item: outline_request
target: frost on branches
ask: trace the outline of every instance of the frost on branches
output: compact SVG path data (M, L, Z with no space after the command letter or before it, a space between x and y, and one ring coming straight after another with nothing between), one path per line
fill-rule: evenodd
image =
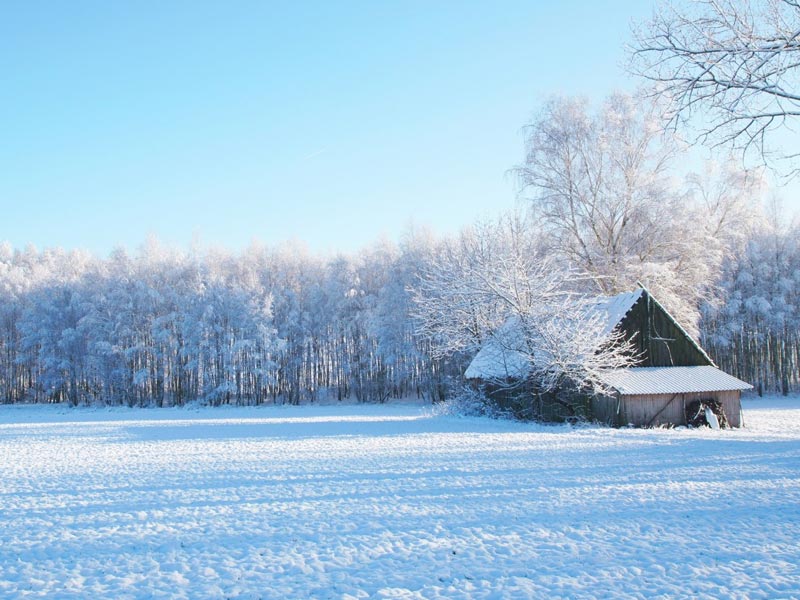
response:
M635 288L637 280L643 282L693 335L698 334L699 306L715 296L714 284L722 261L746 237L754 205L763 188L761 174L735 168L733 163L707 164L704 174L689 174L684 181L676 180L673 167L678 145L672 137L662 135L657 107L644 99L614 93L595 111L584 100L572 98L552 98L526 128L526 153L524 162L515 168L523 197L528 200L538 222L547 254L560 257L565 265L591 275L595 293L612 295Z
M509 218L499 223L464 232L456 244L444 244L431 262L421 273L414 294L420 335L431 341L435 353L442 357L479 354L466 375L508 392L517 405L515 412L528 418L538 416L536 398L546 395L566 407L573 415L579 412L580 396L605 391L602 375L609 370L630 366L635 361L631 347L608 327L608 320L595 310L596 300L577 291L586 281L573 272L564 270L537 251L535 239L522 219Z
M734 148L763 162L776 164L784 159L797 157L797 146L777 153L772 138L800 117L800 5L796 0L701 0L696 2L661 2L652 20L634 32L637 39L631 53L633 71L652 83L653 94L666 101L665 118L672 129L692 125L700 141Z

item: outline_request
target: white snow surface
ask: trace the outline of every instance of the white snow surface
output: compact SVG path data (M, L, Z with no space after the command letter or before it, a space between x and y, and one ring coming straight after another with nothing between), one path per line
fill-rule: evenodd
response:
M685 429L645 430L540 425L434 415L428 408L413 405L223 409L76 409L18 406L0 407L0 597L113 598L800 598L800 397L745 400L746 428L738 430Z
M465 372L465 378L470 379L480 378L487 379L523 379L530 373L530 359L525 350L526 343L521 328L519 319L512 316L485 342L468 366Z

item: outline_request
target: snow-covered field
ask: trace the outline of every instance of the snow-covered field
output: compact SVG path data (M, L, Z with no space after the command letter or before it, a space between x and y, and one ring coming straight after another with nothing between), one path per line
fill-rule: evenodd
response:
M800 398L747 401L745 430L624 430L536 426L484 419L432 416L417 405L181 410L105 410L10 406L0 408L0 597L241 598L543 598L617 597L800 598Z

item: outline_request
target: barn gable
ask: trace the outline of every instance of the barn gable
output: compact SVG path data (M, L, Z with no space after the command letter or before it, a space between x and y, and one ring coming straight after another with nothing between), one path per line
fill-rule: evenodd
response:
M617 326L624 333L624 337L631 340L640 359L637 366L646 367L700 366L714 366L713 362L699 345L672 316L647 290L642 288L638 292L638 298L618 321Z

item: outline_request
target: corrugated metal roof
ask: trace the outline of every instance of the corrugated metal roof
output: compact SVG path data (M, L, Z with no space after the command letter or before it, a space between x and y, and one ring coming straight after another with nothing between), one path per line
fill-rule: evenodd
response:
M664 394L742 390L752 389L752 386L712 366L682 366L680 367L641 367L611 372L603 376L605 383L619 392L623 396L631 395Z

